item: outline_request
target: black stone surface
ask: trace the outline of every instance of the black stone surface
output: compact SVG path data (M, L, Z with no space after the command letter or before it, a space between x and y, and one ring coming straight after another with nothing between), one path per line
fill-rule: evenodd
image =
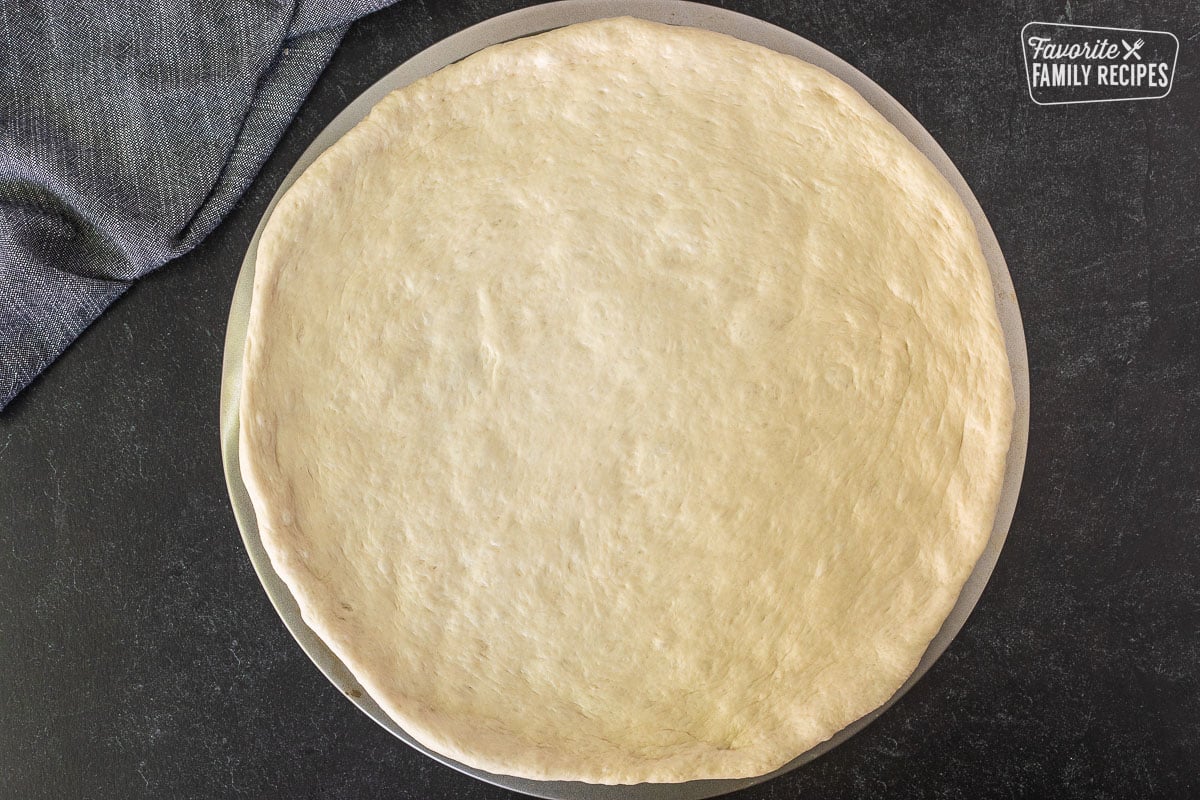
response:
M1017 515L994 577L961 635L919 685L866 731L810 766L740 795L746 798L1191 798L1200 796L1200 539L1200 75L1200 9L1192 2L958 3L746 1L728 5L800 33L858 66L910 109L942 144L976 192L1005 250L1024 314L1032 376L1030 453ZM254 577L227 503L218 451L218 393L223 333L234 280L254 227L270 196L302 149L348 101L406 57L461 28L521 3L406 0L356 25L276 154L235 213L198 250L139 284L0 417L0 798L499 798L507 794L443 767L391 739L324 680L286 633ZM1017 32L1031 19L1171 30L1182 41L1174 91L1163 101L1061 107L1035 107L1026 93Z

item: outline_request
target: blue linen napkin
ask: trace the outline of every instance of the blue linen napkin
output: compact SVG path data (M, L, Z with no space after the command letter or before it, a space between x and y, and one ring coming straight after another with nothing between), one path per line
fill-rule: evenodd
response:
M252 181L322 71L351 21L392 2L385 0L0 0L0 410L48 365L137 278L193 248L217 225Z

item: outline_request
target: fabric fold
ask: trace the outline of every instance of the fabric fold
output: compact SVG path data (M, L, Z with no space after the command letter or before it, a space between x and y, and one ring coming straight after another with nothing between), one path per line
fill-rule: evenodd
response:
M250 185L327 64L351 21L388 4L379 0L314 0L297 4L256 0L229 5L211 0L92 0L82 3L51 0L36 5L0 0L0 410L4 407L138 278L192 249L219 224Z

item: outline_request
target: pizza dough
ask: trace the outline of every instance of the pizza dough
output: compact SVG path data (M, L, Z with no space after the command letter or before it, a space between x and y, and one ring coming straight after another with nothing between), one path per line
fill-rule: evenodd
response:
M775 769L886 701L910 674L954 602L991 532L1009 442L1014 395L988 273L968 213L935 168L851 88L810 64L715 33L622 19L582 24L490 48L393 94L304 173L275 209L258 250L241 404L241 462L266 549L312 627L399 724L425 745L472 767L531 778L623 783L754 776Z

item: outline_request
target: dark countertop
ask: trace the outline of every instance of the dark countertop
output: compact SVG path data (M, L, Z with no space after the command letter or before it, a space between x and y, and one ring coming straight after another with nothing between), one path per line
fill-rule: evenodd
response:
M819 761L741 797L1190 798L1200 796L1200 110L1200 7L1184 2L934 4L754 1L727 4L802 34L853 63L899 99L938 139L975 191L1005 251L1023 311L1031 365L1032 411L1029 458L1016 518L992 581L960 636L918 686L865 731ZM218 451L218 391L225 320L241 258L269 197L305 146L347 102L399 62L455 30L522 3L406 0L356 25L266 169L231 217L193 253L139 283L0 418L0 798L499 798L507 794L445 768L402 745L356 710L313 667L278 620L249 565L227 500ZM1035 107L1026 91L1018 33L1031 19L1171 30L1182 42L1174 90L1162 101Z

